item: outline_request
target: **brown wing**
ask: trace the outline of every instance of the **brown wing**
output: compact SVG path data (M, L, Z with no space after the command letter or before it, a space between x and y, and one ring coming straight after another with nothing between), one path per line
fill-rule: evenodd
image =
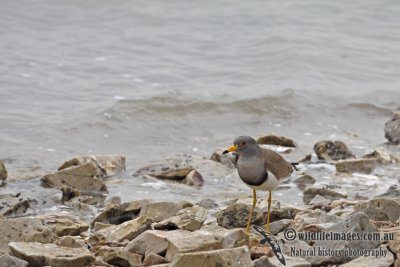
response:
M278 180L281 180L289 176L292 172L293 171L293 167L291 163L286 161L280 154L274 151L267 149L262 148L262 153L265 160L265 167L276 176Z

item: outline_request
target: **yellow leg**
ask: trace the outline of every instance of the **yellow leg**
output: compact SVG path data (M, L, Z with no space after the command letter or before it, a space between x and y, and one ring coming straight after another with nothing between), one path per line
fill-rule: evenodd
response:
M255 208L257 199L256 196L256 190L253 189L253 205L251 210L249 216L246 229L246 233L249 233L250 231L250 224L252 219L252 215Z
M270 219L270 210L272 199L272 193L273 192L269 191L268 204L267 222L267 223L265 227L266 230L269 234L270 232L270 225L269 227Z

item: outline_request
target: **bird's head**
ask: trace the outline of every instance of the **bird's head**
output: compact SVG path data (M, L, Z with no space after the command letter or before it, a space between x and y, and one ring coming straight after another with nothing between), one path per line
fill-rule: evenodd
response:
M234 140L233 145L223 152L223 154L225 154L231 152L246 153L250 153L259 147L255 139L249 136L239 136Z

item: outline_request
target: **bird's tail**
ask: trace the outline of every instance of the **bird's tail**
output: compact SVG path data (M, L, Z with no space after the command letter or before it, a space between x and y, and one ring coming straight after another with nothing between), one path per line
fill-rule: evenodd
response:
M293 166L293 172L294 170L299 171L299 168L298 170L297 165L300 163L296 162L291 162L292 168Z

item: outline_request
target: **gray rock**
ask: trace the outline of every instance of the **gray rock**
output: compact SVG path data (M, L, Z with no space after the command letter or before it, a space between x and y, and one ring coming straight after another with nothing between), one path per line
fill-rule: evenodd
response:
M183 230L164 231L154 230L149 230L144 232L128 243L125 249L133 253L141 254L144 258L153 253L159 255L165 255L168 247L169 242L168 239L173 237L177 238L180 237L184 238L192 233L191 232Z
M0 161L0 180L4 180L2 181L6 180L6 179L8 175L6 168L3 161L1 159Z
M251 210L251 206L241 203L235 203L230 205L224 209L218 212L216 216L218 225L227 229L240 228L246 227L248 218ZM263 220L263 216L259 209L256 207L253 213L252 220L251 224L262 224Z
M319 207L324 207L330 204L331 202L332 201L328 199L317 194L318 195L315 195L313 199L309 202L309 205L312 205L314 207L318 206Z
M181 229L190 231L194 231L200 229L207 217L207 210L201 207L196 205L196 206L186 208L179 211L173 216L158 223L152 225L153 229L158 230L168 230Z
M274 235L278 234L278 233L283 231L291 224L293 220L291 219L284 219L276 221L270 223L270 233Z
M149 203L149 204L142 207L140 211L140 216L145 216L149 218L154 222L159 222L163 220L167 219L173 216L179 211L184 208L192 206L192 204L184 202L177 203L171 202L157 202L153 203Z
M348 233L352 235L357 234L376 233L378 230L369 220L365 213L360 212L349 215L344 221L335 224L327 229L326 232L331 232L344 234ZM379 245L380 241L366 240L358 240L350 238L345 240L316 240L313 247L331 251L338 250L369 250L377 248ZM357 257L358 256L350 255L343 253L341 254L337 254L326 256L307 257L306 259L314 265L318 265L328 263L341 263L349 261Z
M321 226L318 228L326 228L331 226L337 223L344 221L344 219L334 215L330 215L322 211L317 209L317 210L306 211L298 213L296 215L292 222L291 221L290 227L293 228L298 231L304 231L305 228L310 226L311 225L317 225Z
M142 199L144 200L140 200L113 205L111 205L102 212L98 214L96 218L91 222L92 227L97 222L108 224L119 224L124 222L130 220L134 219L138 217L142 207L152 203L152 200L146 199Z
M304 186L308 185L313 184L316 182L316 179L310 175L306 174L303 175L295 179L294 182L295 183L299 185L304 185Z
M317 155L319 160L323 160L334 161L355 158L355 156L350 150L347 146L346 144L341 141L334 141L334 142L327 140L317 142L314 146L314 151Z
M343 198L347 198L347 195L336 192L335 191L323 188L310 188L312 187L308 188L303 192L303 201L305 204L309 204L312 199L317 195L319 195L323 197L332 201L333 200L335 200Z
M96 177L100 177L100 171L94 163L89 162L82 165L74 166L64 169L56 173L46 175L41 178L42 183L47 186L52 187L61 188L65 185L79 190L93 192L107 192L107 188L103 180Z
M399 144L400 142L400 111L396 111L398 112L394 112L393 115L392 119L390 121L386 122L384 129L385 134L385 138L387 138L390 143L395 144Z
M242 229L231 229L233 230L229 230L224 233L220 232L217 232L217 234L221 234L222 235L223 243L222 242L223 248L230 248L239 247L244 245L248 245L249 241L249 235Z
M390 186L385 193L382 194L375 197L376 198L400 198L400 189L398 185L396 184L394 184Z
M2 254L4 255L0 255L0 266L7 267L28 267L28 262L25 261L9 255L7 254Z
M196 170L191 170L182 181L182 183L192 186L196 186L200 187L204 184L204 180L201 174Z
M116 155L99 155L95 156L93 155L87 156L77 156L63 163L58 169L59 171L71 167L83 165L87 163L93 163L99 170L100 177L105 177L112 176L121 172L125 171L125 164L126 158L122 156Z
M122 247L116 247L102 246L95 254L97 258L105 262L114 266L129 267L143 266L140 255L133 253L130 252L126 250Z
M216 202L215 200L211 199L203 199L198 202L195 204L206 209L211 209L215 208L219 206Z
M372 152L362 156L362 158L366 158L375 159L378 163L382 164L386 164L399 163L400 161L400 157L392 154L388 151L382 147L378 147Z
M90 220L93 219L98 212L98 210L95 206L87 204L80 202L75 202L72 207L72 210L77 217L82 220L86 222L90 223Z
M337 172L352 173L363 173L368 174L372 173L375 168L377 163L376 159L348 159L350 160L345 160L335 163L336 170Z
M18 194L16 195L0 195L0 215L6 217L11 217L21 215L25 213L30 206L30 204L29 200L25 199Z
M355 206L355 212L364 212L371 220L380 221L388 221L395 222L399 219L400 215L400 199L390 199L383 198L379 199L373 199L365 202L361 202Z
M175 257L169 266L172 267L185 267L189 266L193 267L216 266L226 266L235 267L252 266L252 262L250 256L249 249L245 246L241 247L228 249L223 249L208 251L197 252L180 254Z
M161 162L157 162L141 168L137 170L134 176L142 175L154 177L163 180L171 180L179 182L190 185L201 186L204 182L201 173L195 170L192 166L189 160L184 158L176 158L172 159L168 159Z
M257 141L258 144L274 145L278 146L291 147L296 147L295 142L291 139L286 137L273 135L274 134L269 134L258 138Z
M19 258L28 262L30 267L40 267L48 265L54 267L68 267L72 266L77 267L85 267L90 265L95 259L88 249L80 248L72 248L60 247L54 244L44 244L33 242L28 243L26 242L11 242L9 245L10 249L15 256Z
M225 149L220 149L222 148L215 150L211 156L210 159L211 160L218 162L228 167L233 168L236 164L237 160L237 156L235 154L231 153L222 154Z
M111 242L121 242L125 240L131 240L135 238L142 233L150 228L152 220L146 217L140 217L123 223L118 225L114 225L100 230L96 232L98 234L104 237L106 241Z
M270 222L278 221L280 220L287 219L291 219L295 218L296 214L303 211L303 210L296 207L291 206L287 206L277 209L272 209L271 211L270 218ZM265 224L266 222L267 214L267 210L264 210L263 215L264 213L264 219L263 223Z
M345 264L340 265L340 267L363 267L368 266L381 267L385 267L392 266L394 262L394 255L388 250L386 246L382 246L370 252L374 253L380 256L362 256L355 259Z

